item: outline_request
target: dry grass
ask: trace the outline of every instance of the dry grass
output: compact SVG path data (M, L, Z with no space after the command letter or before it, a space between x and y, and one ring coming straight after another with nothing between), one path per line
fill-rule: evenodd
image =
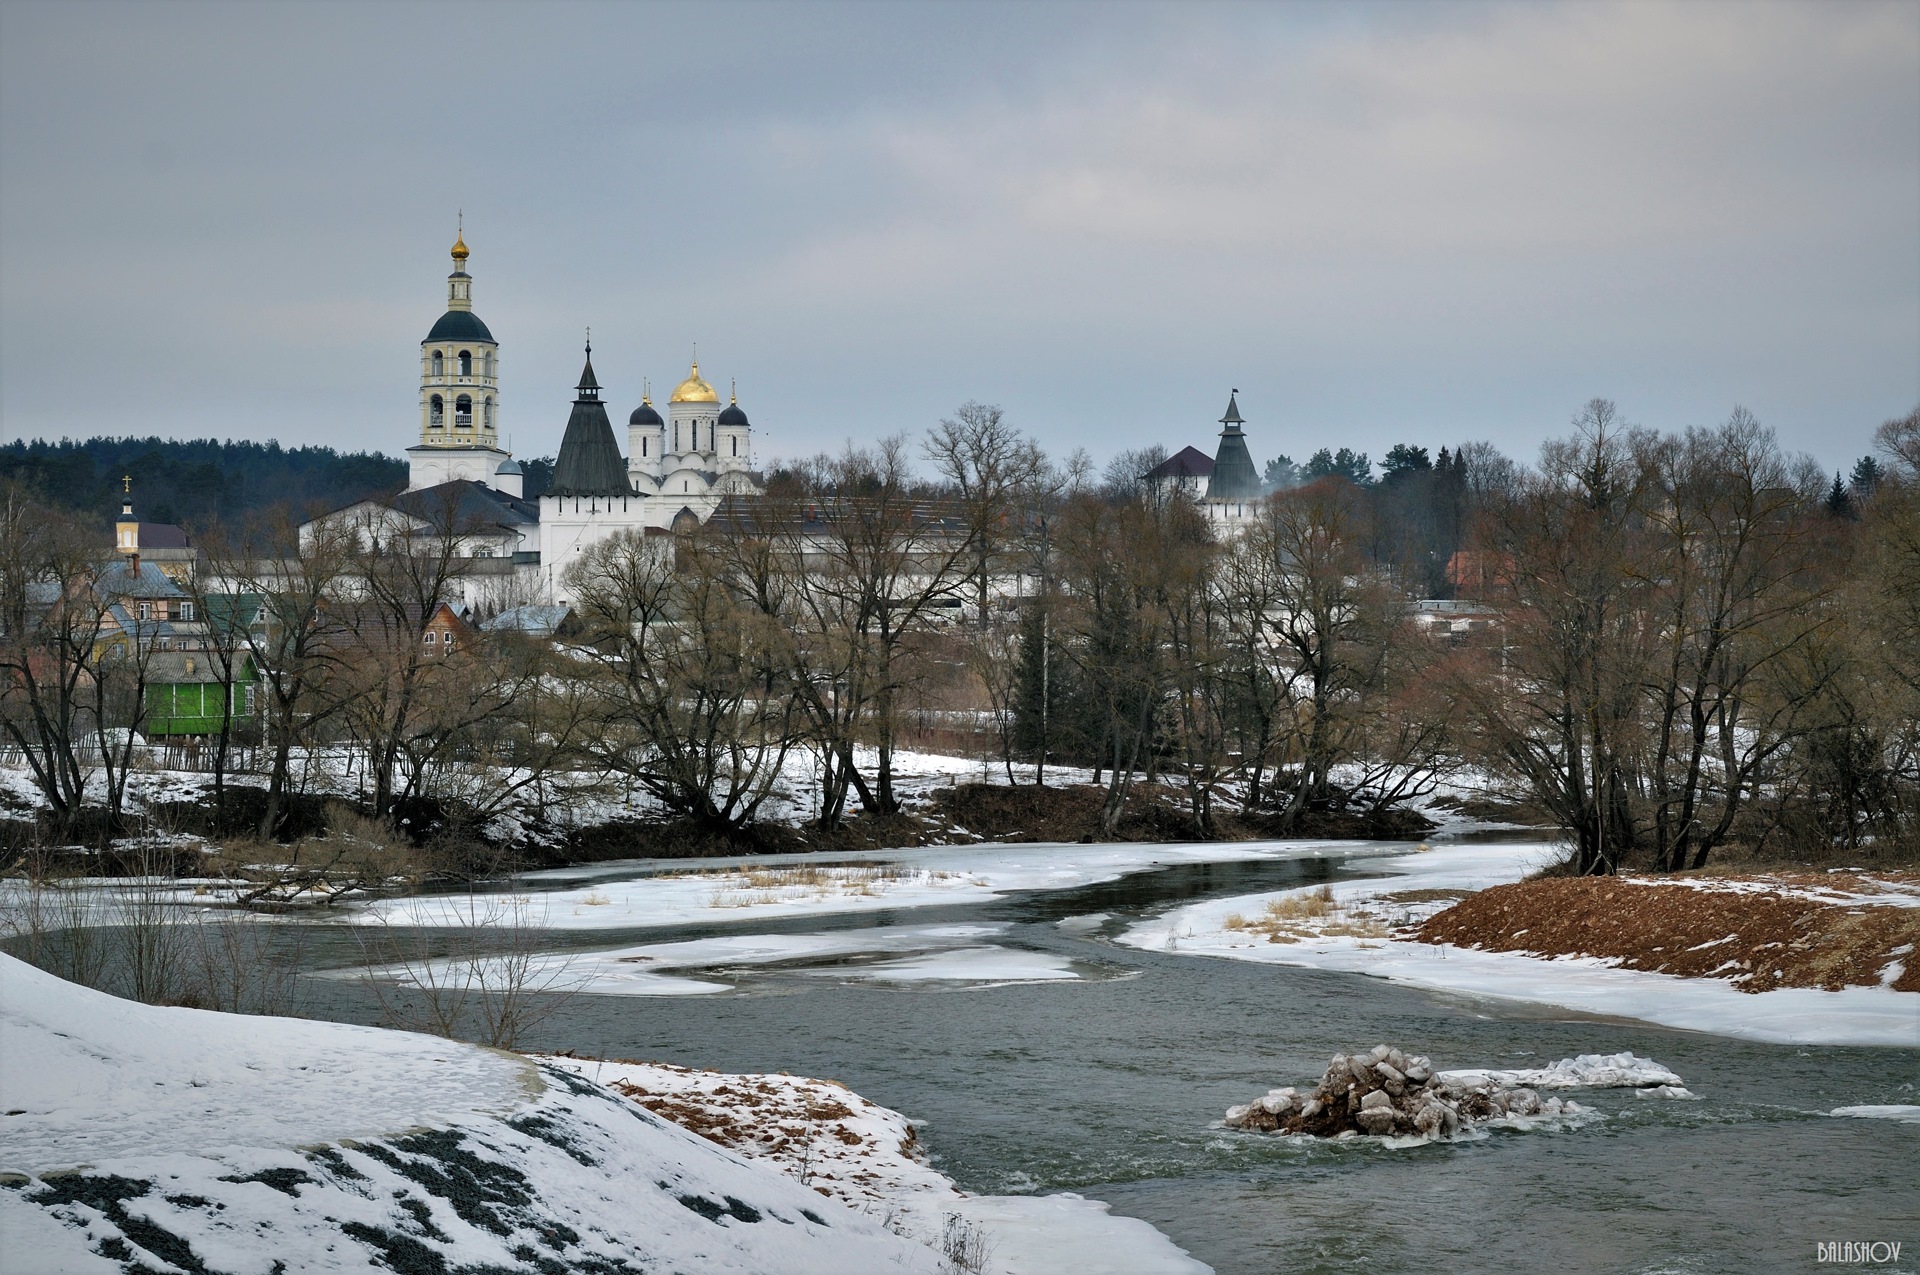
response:
M712 869L679 875L681 879L710 879L716 883L708 905L717 908L732 908L834 897L878 897L890 887L901 884L918 884L961 879L965 874L950 871L917 869L894 864L862 865L804 865L740 869Z
M1222 926L1228 930L1264 935L1269 943L1290 944L1306 939L1329 937L1378 938L1389 934L1386 918L1360 905L1344 905L1335 899L1330 886L1323 885L1314 890L1288 895L1268 902L1260 915L1251 919L1237 912L1226 917Z

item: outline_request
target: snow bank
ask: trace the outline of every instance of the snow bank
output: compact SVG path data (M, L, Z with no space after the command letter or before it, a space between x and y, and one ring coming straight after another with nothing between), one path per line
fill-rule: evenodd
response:
M1128 928L1118 941L1139 948L1365 974L1481 998L1551 1004L1584 1013L1617 1017L1765 1042L1920 1047L1920 995L1879 987L1851 987L1838 991L1788 987L1751 994L1719 979L1690 979L1617 967L1609 960L1590 957L1548 958L1402 941L1392 937L1392 927L1419 921L1450 902L1428 892L1476 890L1521 879L1556 854L1543 842L1492 846L1438 846L1427 852L1371 859L1366 866L1392 874L1388 879L1337 883L1329 893L1348 922L1363 913L1375 918L1366 934L1313 934L1313 917L1275 942L1245 921L1307 892L1287 891L1212 900L1185 906Z
M1204 1275L1208 1270L1143 1220L1110 1215L1107 1204L1068 1192L1044 1196L971 1196L924 1160L912 1125L906 1118L831 1081L781 1075L717 1073L662 1064L555 1058L552 1063L611 1087L642 1106L698 1129L720 1144L799 1179L816 1192L929 1244L938 1243L951 1215L980 1230L989 1245L988 1275Z
M865 1272L938 1271L934 1251L763 1166L753 1165L577 1076L476 1047L366 1028L150 1007L114 1000L0 956L0 1102L11 1114L0 1123L0 1223L12 1268L44 1271L199 1269L216 1272L417 1270L480 1266L501 1271Z
M378 1028L152 1007L82 988L0 955L0 1102L17 1114L0 1122L0 1152L9 1171L40 1172L127 1155L217 1151L225 1147L288 1146L376 1136L419 1125L509 1114L545 1089L531 1064L510 1055Z

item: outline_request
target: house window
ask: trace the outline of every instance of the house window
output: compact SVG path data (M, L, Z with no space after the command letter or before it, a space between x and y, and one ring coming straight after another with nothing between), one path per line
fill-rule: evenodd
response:
M424 645L433 645L436 641L436 634L430 630L423 634L422 640Z
M138 616L141 621L149 621L152 617L151 613L152 611L151 604L144 602L138 604Z
M444 402L441 396L437 394L430 397L430 425L437 428L444 425Z
M446 652L451 653L454 647L454 637L452 632L443 634L443 644Z
M435 350L431 355L431 375L436 378L442 377L444 373L444 361L442 352Z
M472 355L470 351L461 351L458 357L459 365L459 375L464 378L472 375Z
M470 395L461 394L455 401L455 428L472 428L472 399Z
M190 622L194 620L194 604L190 601L184 601L179 604L179 619L184 622Z

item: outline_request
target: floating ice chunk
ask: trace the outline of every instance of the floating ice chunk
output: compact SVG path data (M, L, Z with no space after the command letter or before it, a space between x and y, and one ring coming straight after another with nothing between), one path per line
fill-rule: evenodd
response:
M1452 1087L1490 1083L1505 1086L1525 1086L1537 1089L1678 1087L1684 1083L1679 1075L1655 1061L1626 1052L1612 1055L1587 1054L1555 1062L1544 1068L1508 1070L1488 1069L1466 1069L1441 1072L1440 1077Z
M1883 1105L1860 1105L1839 1107L1830 1112L1830 1116L1841 1117L1887 1119L1905 1123L1920 1123L1920 1105L1887 1104Z

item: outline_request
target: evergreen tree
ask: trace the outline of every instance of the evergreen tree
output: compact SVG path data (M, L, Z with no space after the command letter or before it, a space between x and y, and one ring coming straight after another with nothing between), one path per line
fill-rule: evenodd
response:
M1870 455L1861 458L1855 465L1851 474L1850 484L1853 489L1863 495L1871 495L1885 475L1885 469Z
M1838 518L1853 519L1856 515L1852 498L1840 472L1836 471L1831 489L1825 501L1825 508L1829 515Z
M1310 458L1305 468L1304 476L1308 481L1331 476L1340 477L1359 486L1371 486L1371 462L1367 453L1356 453L1349 448L1344 447L1335 452L1323 447Z
M1411 475L1431 471L1433 467L1425 447L1397 443L1386 455L1382 463L1382 482L1389 484Z
M1298 485L1302 480L1301 470L1294 463L1289 456L1283 454L1267 463L1264 473L1263 480L1267 488L1274 490L1283 489Z

